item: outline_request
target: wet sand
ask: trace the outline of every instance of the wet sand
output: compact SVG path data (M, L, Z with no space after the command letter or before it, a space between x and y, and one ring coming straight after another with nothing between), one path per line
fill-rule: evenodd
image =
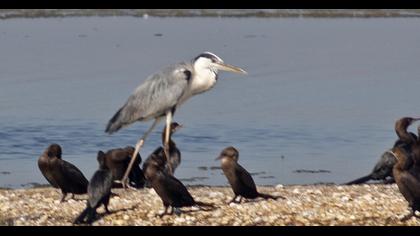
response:
M187 187L196 200L216 204L216 209L209 211L201 211L197 208L182 208L183 212L180 216L174 215L161 218L154 216L164 210L160 199L152 189L132 190L113 189L119 196L112 197L109 208L113 214L103 216L104 210L102 206L98 210L100 217L93 225L137 225L141 226L154 225L268 225L280 226L289 225L398 225L420 225L420 220L413 218L405 222L399 220L403 215L408 214L407 203L399 192L396 185L370 184L356 186L322 185L259 186L258 189L262 192L283 196L287 199L250 201L240 204L226 204L232 197L232 190L227 187L193 186ZM0 225L72 225L72 221L83 209L86 203L86 195L78 195L75 200L69 200L63 203L59 203L60 195L58 190L48 187L26 189L0 190Z

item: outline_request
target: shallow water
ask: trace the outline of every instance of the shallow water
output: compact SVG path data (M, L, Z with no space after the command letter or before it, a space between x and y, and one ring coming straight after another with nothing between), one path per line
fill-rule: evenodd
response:
M50 143L55 142L63 146L63 158L76 164L89 179L97 167L96 152L134 144L151 123L137 123L112 135L104 134L106 122L126 100L128 96L149 74L170 63L191 59L203 51L212 51L229 63L243 67L249 72L248 76L223 73L214 89L187 102L177 112L174 120L185 125L173 138L182 151L182 162L175 175L189 184L223 185L227 182L214 159L224 147L232 145L240 149L240 163L254 175L256 184L301 184L323 182L341 183L368 173L384 150L390 147L396 139L393 128L398 117L419 115L418 103L420 43L419 18L343 19L253 18L163 18L101 17L76 17L70 18L11 19L0 22L0 187L17 187L30 182L46 183L36 164L39 156ZM164 124L160 124L141 151L143 161L160 143L160 133ZM328 170L317 173L297 171L302 169L311 170Z

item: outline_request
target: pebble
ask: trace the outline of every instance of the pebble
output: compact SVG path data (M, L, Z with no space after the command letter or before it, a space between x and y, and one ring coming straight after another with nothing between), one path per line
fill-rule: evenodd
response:
M216 209L205 211L195 207L185 208L180 216L173 215L160 218L155 215L163 212L162 202L153 189L145 189L134 191L119 189L112 190L120 196L110 199L110 208L113 213L97 220L93 225L151 225L236 225L272 225L276 226L287 225L415 225L420 226L420 220L414 218L403 223L398 219L407 213L407 203L398 190L396 185L369 184L356 186L316 185L299 185L289 186L278 185L269 187L263 186L257 186L261 192L284 196L287 200L266 200L260 199L244 202L240 204L232 203L228 205L226 201L231 199L232 191L230 187L202 187L192 186L188 187L192 195L204 202L215 203ZM0 225L72 225L72 221L85 207L85 201L78 201L70 200L60 204L61 193L51 188L35 188L37 189L0 190L0 210L7 213L6 217L0 214ZM87 195L80 195L80 199L87 199ZM102 207L97 211L104 212Z
M279 184L275 186L275 189L283 189L284 186L281 184Z
M211 198L222 197L223 195L223 193L219 192L211 192L207 195Z

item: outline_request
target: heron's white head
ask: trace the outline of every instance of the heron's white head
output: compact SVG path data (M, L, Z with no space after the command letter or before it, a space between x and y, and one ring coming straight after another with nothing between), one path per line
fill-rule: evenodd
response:
M218 70L228 71L230 72L246 74L247 72L244 70L238 67L224 63L224 62L221 58L214 54L210 52L204 52L199 55L193 60L193 64L195 71L199 73L202 71L209 70L215 74L217 74Z

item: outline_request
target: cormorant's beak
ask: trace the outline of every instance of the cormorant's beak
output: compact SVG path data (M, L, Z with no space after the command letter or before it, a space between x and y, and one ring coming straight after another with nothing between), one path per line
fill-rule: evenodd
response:
M222 159L223 156L221 155L219 156L214 160L218 160Z
M413 118L410 124L414 123L415 122L420 120L420 118Z
M223 63L224 62L216 62L213 64L216 64L217 69L231 72L243 74L247 74L247 72L241 68L231 65Z
M172 131L175 132L181 128L185 127L181 124L180 124Z

